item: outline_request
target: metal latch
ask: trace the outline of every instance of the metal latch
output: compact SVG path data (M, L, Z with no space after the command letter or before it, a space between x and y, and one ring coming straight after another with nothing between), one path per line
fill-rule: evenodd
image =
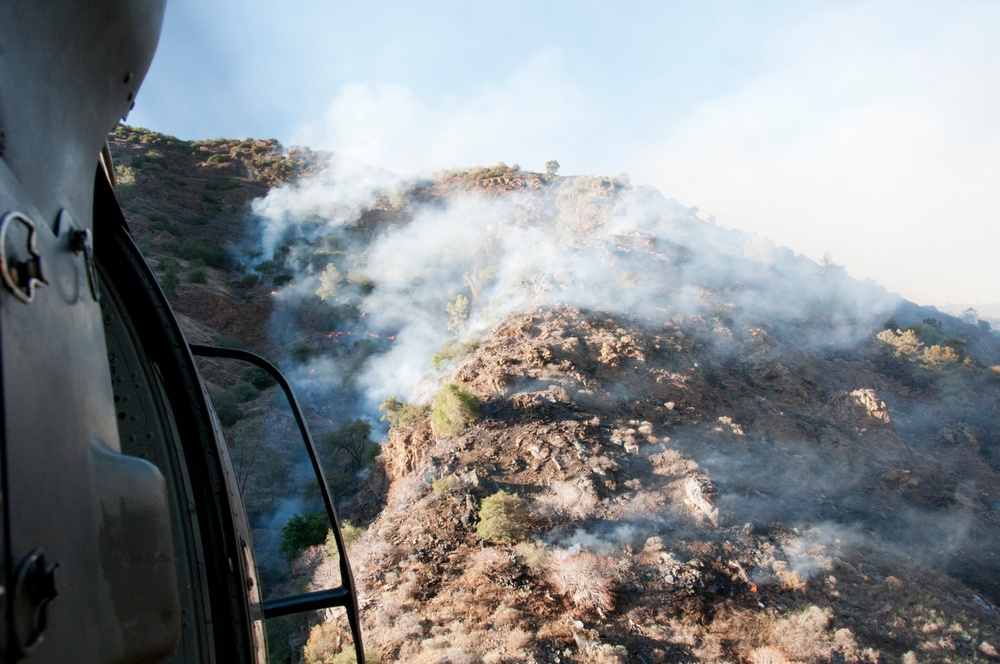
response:
M47 564L43 550L35 547L19 564L16 571L10 599L10 607L12 619L11 647L15 656L26 656L42 642L48 619L48 607L58 594L56 573L59 563Z
M25 303L30 303L34 298L36 286L49 284L43 275L41 257L36 249L37 229L33 222L20 212L15 211L5 214L0 223L0 276L6 286L16 298Z

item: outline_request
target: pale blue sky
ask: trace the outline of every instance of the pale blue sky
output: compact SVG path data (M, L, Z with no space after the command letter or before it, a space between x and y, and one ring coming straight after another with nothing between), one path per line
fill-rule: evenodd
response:
M1000 3L893 0L862 2L668 2L508 1L501 3L442 1L425 3L289 0L285 2L169 0L160 49L128 122L185 138L276 137L287 145L308 144L399 172L505 162L540 171L548 159L559 159L564 174L630 174L633 183L648 183L727 227L757 232L817 260L827 250L856 277L868 277L922 304L1000 302L1000 286L993 254L1000 238L1000 187L996 186L1000 127Z

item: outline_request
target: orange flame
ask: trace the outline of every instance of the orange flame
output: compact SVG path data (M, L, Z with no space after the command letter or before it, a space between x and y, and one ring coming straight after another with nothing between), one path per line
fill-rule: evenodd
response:
M757 593L758 591L758 587L756 584L752 583L750 584L750 588L753 593Z

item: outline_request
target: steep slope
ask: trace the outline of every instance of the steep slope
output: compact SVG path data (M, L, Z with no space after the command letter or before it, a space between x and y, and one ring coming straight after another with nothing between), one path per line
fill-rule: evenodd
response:
M288 152L273 139L184 141L140 128L119 125L108 138L118 180L116 193L135 239L155 270L190 339L200 342L226 341L259 349L268 342L263 324L270 315L269 285L253 279L245 280L233 252L247 230L251 202L275 187L321 169L325 155L301 149Z
M329 477L351 522L365 531L351 546L369 642L385 661L429 662L894 661L973 661L999 658L997 523L1000 506L1000 342L990 330L910 303L755 237L721 228L654 191L618 179L545 175L500 165L407 180L303 150L285 154L273 141L184 142L124 127L112 139L125 184L119 190L135 234L173 294L174 303L193 339L238 343L270 353L293 379L326 452ZM260 476L250 503L267 593L286 589L278 533L294 511L315 510L315 498L286 474L282 483ZM322 662L343 660L344 629L335 614L271 630L272 661ZM292 584L320 589L336 579L326 546L307 547L292 565ZM285 416L269 412L265 388L234 409L233 419L278 433L289 428ZM273 442L270 465L297 467L290 449ZM387 435L373 467L367 452L371 429ZM379 403L394 427L381 430ZM481 403L478 417L460 395Z
M996 612L997 474L977 448L945 429L903 439L888 405L904 387L883 371L890 362L876 347L848 359L824 357L788 347L758 328L735 334L733 352L717 360L712 338L720 333L696 320L657 325L559 306L509 316L452 375L484 400L482 420L457 437L435 437L425 422L394 430L380 460L389 484L387 505L354 548L370 633L391 661L785 661L890 661L902 656L967 661L994 657L1000 626ZM531 508L527 544L486 543L476 532L477 506L500 488L525 498ZM937 396L930 389L923 396L931 407Z

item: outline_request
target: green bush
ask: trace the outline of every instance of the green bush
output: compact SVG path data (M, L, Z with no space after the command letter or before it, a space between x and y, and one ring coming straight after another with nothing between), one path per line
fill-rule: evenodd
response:
M222 335L216 340L215 345L227 348L241 349L245 347L239 338L227 335Z
M327 515L323 513L307 513L303 515L295 514L281 530L281 550L289 561L293 560L305 549L311 546L321 545L325 543L329 528Z
M207 267L202 259L196 259L190 263L187 274L188 280L192 283L196 283L203 284L207 282Z
M270 274L274 272L278 269L277 263L273 260L269 259L261 262L256 265L255 268L258 271L265 274Z
M177 299L177 288L180 284L180 280L178 272L179 264L175 259L167 257L160 260L158 264L161 274L159 278L159 282L165 296L172 302Z
M259 391L254 384L244 381L239 381L229 389L234 395L236 399L239 403L245 403L256 398L259 395Z
M277 381L273 377L270 373L259 367L253 366L244 371L240 380L250 383L258 390L263 390L275 385Z
M352 544L358 540L366 531L366 527L354 526L350 521L341 521L341 533L345 547L350 548ZM338 553L332 528L328 533L325 542L325 548L328 556L333 557Z
M213 154L207 159L208 163L214 164L231 162L232 158L229 154Z
M433 398L430 418L435 435L442 436L451 436L459 434L479 418L480 410L480 401L460 384L449 383Z
M225 389L214 389L210 391L213 404L215 408L218 419L223 426L229 427L235 425L239 418L239 402L237 396L233 391Z
M132 168L146 169L151 170L163 170L166 166L166 159L161 153L155 150L150 150L144 155L136 155L132 160L131 164ZM145 139L141 142L147 142Z
M479 522L476 529L478 535L483 539L489 541L507 543L515 543L524 539L527 535L530 517L526 503L522 498L517 495L501 490L483 500L479 510Z
M238 181L228 178L216 178L209 181L205 184L205 188L210 191L227 191L240 187L240 183Z
M229 269L232 260L225 248L203 245L189 237L181 239L171 238L163 244L166 250L185 260L200 260L209 266L220 269Z
M478 347L478 342L474 341L466 342L460 342L453 338L453 339L446 341L442 349L433 355L431 359L431 367L434 369L439 369L444 365L453 360L463 358L475 351Z
M437 478L433 478L431 484L434 495L449 495L457 489L459 481L454 475Z
M394 395L380 403L379 409L386 412L381 418L381 421L388 421L391 428L411 425L421 421L427 418L430 412L430 407L426 405L416 405L399 401Z
M301 342L292 347L290 354L292 360L298 363L305 363L317 355L317 351L309 344L305 342Z

